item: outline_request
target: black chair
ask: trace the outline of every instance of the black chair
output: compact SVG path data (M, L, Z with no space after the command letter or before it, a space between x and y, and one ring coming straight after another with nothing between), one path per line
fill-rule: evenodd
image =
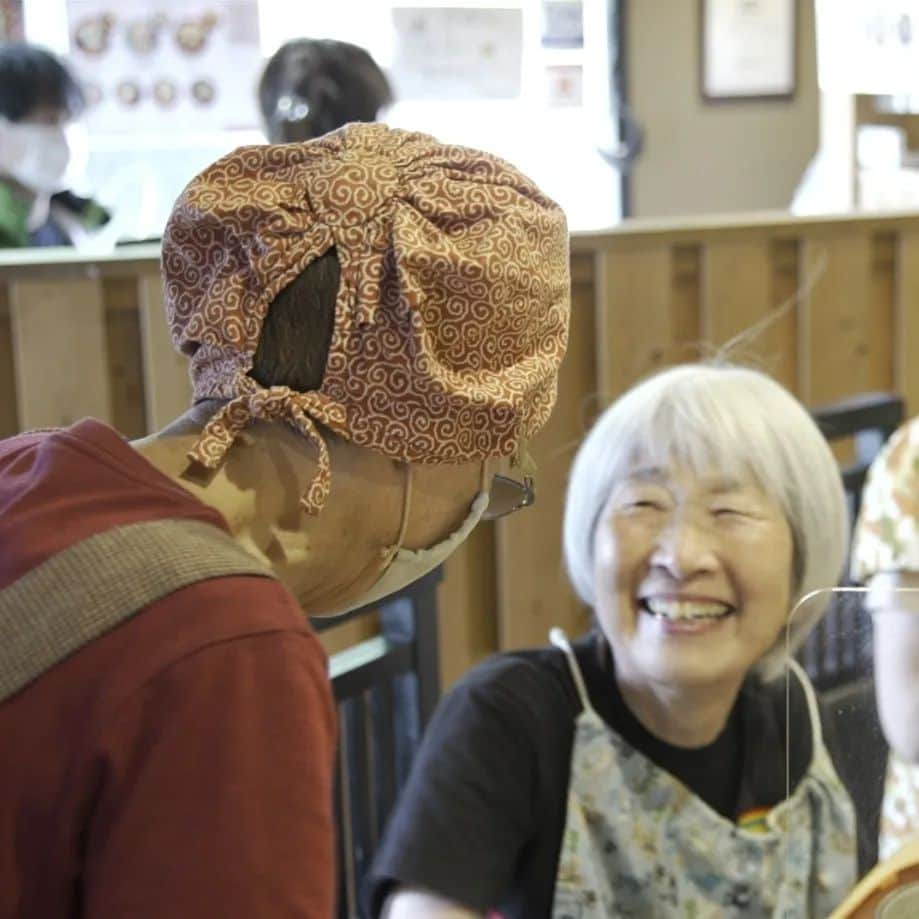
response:
M858 823L857 844L858 873L861 878L877 862L881 811L888 754L888 745L881 726L876 702L874 681L868 676L820 693L820 708L825 740L840 778L848 790L856 810Z
M814 409L812 414L824 436L831 441L850 437L854 439L856 457L854 463L846 467L842 471L844 485L849 498L851 519L854 524L860 505L861 493L869 466L885 442L904 421L904 403L900 396L888 393L867 393Z
M320 631L379 610L381 634L331 658L332 686L339 710L340 736L337 763L336 803L339 881L339 919L359 919L362 915L359 893L397 796L404 784L424 728L437 703L440 692L437 585L444 575L439 567L413 584L373 605L330 620L314 619L313 626Z
M869 466L883 445L904 420L904 403L900 396L887 393L868 393L817 408L811 412L823 434L830 441L850 438L854 440L855 460L841 470L849 506L850 522L853 526L860 507L861 495ZM872 649L870 620L858 594L837 594L822 620L809 636L800 653L801 661L818 690L828 690L849 684L870 674Z

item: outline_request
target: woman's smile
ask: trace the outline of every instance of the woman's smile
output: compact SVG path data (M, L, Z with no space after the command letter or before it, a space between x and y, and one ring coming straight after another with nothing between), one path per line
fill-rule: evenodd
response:
M672 597L646 596L639 599L639 604L643 611L651 615L673 622L712 620L718 620L730 615L735 611L733 605L715 600L685 597Z
M596 610L621 672L633 682L666 683L672 685L735 684L780 635L789 609L793 547L789 526L780 508L751 480L739 481L714 473L706 475L678 466L671 469L637 468L614 487L595 530L596 583L609 586L598 592Z

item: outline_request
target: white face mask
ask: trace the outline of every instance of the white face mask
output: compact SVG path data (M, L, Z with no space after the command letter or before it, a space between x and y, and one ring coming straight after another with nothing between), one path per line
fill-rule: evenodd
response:
M414 550L402 548L411 494L411 472L409 467L401 530L397 544L388 550L389 560L378 581L364 593L348 602L346 606L335 611L332 615L342 614L374 603L416 581L445 561L466 539L482 518L488 506L490 497L484 483L485 476L483 471L483 487L472 503L469 513L459 528L439 543L426 549Z
M0 173L10 176L29 189L40 194L51 194L62 189L63 181L71 156L67 135L64 126L32 123L16 123L0 118Z

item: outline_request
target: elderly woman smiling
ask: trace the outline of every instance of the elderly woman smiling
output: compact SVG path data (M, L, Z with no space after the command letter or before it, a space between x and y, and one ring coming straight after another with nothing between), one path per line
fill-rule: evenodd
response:
M412 917L610 917L826 916L856 880L854 809L824 746L814 693L802 671L794 669L786 708L785 625L798 597L838 582L849 528L837 462L807 412L788 392L761 372L729 365L694 364L672 368L637 385L605 412L584 442L571 473L564 527L565 560L575 589L595 613L596 629L573 645L556 629L550 648L499 655L474 671L445 698L434 718L376 864L369 890L372 911L396 919ZM809 603L806 615L791 624L791 644L801 642L821 610Z

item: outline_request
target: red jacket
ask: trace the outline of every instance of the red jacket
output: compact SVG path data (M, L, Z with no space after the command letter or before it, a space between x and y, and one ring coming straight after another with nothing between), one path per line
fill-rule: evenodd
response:
M161 599L51 669L0 705L0 917L132 919L331 917L334 907L333 820L332 795L336 723L324 651L291 595L275 580L237 575L200 582ZM226 529L223 518L152 467L110 427L86 420L68 429L22 435L0 443L0 591L62 548L113 526L165 518L193 519Z

